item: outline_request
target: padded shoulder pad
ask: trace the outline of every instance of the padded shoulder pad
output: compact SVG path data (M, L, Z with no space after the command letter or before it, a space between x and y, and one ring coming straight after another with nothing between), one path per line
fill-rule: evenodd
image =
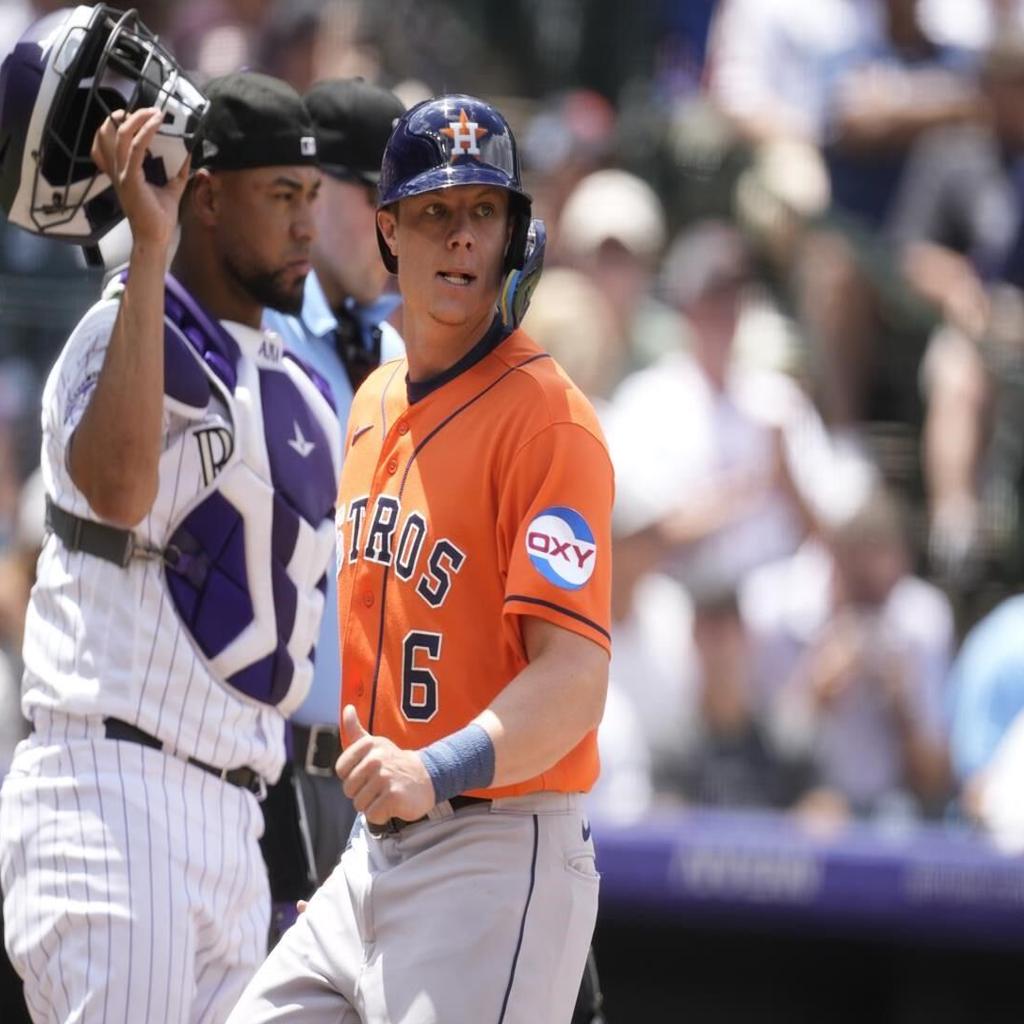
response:
M289 360L301 369L312 381L336 414L338 410L330 384L326 378L317 371L314 367L297 356L289 350L285 350L284 358Z
M210 384L207 375L198 361L195 351L175 324L165 320L164 341L164 390L167 397L191 410L200 412L208 406L210 395Z

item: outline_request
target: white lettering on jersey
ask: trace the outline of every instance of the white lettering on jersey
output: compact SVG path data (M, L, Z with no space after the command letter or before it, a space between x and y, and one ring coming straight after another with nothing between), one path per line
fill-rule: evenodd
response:
M196 430L195 435L199 448L204 485L209 486L231 458L234 450L234 442L232 432L223 427L209 427Z

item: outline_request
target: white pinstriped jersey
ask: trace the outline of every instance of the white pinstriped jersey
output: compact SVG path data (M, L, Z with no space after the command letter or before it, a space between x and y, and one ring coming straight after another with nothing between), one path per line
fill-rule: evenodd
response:
M283 718L280 709L252 699L220 680L182 623L169 594L160 561L135 558L126 569L81 552L70 552L52 535L46 538L27 616L24 647L23 711L30 720L38 707L80 716L111 716L135 723L174 751L220 767L250 766L271 780L277 777L284 759ZM235 447L245 448L255 427L244 419L233 425L230 411L214 389L206 409L191 411L165 396L159 492L147 517L134 529L140 543L162 550L176 524L209 486ZM94 306L77 326L50 375L43 396L42 470L47 492L59 506L83 518L97 518L70 477L66 461L69 443L95 389L119 303L106 299ZM332 424L330 457L336 472L340 459L340 433L333 410L297 367L281 364L283 345L275 335L224 321L225 328L240 348L239 381L257 369L286 371L312 405L319 422ZM321 607L308 627L301 622L311 614L300 598L299 623L314 641ZM308 674L291 702L300 700L308 684ZM323 558L324 568L330 560L329 542Z

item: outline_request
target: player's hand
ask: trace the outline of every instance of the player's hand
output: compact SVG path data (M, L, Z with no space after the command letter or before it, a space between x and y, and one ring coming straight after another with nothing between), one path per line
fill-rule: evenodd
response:
M178 220L178 206L188 178L191 158L186 158L178 174L163 187L152 184L145 179L143 164L149 146L163 122L164 114L155 108L142 108L126 115L123 110L115 111L101 124L93 140L91 156L98 168L110 178L121 206L129 222L134 240L169 245Z
M342 733L345 749L336 764L336 773L342 782L345 794L352 800L356 810L362 812L371 823L382 824L394 816L411 822L422 817L435 805L433 784L420 757L416 752L400 748L389 739L369 734L363 726L354 707L348 704L343 710Z

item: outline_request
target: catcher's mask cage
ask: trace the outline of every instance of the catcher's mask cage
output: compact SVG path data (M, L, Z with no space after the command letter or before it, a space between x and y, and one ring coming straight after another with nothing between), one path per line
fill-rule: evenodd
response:
M40 20L23 35L0 69L0 201L11 222L34 233L91 247L124 217L109 178L98 170L90 155L95 131L115 109L128 113L150 105L164 111L164 122L151 142L143 164L146 179L159 186L177 174L193 146L207 109L207 100L181 70L175 60L133 10L122 12L102 4L56 12Z

